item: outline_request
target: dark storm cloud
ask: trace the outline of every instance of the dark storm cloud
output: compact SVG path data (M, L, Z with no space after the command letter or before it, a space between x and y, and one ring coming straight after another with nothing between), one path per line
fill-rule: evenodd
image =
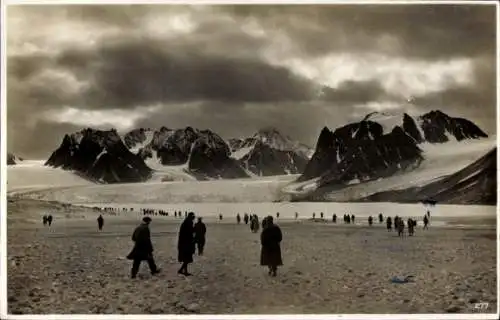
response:
M389 94L384 89L378 81L371 80L369 81L346 81L340 84L339 87L334 89L330 88L325 88L321 91L323 92L322 97L323 100L336 103L340 105L345 105L360 104L374 101L378 101L389 98Z
M241 102L271 102L311 100L313 93L313 83L294 74L289 70L283 67L272 66L260 61L205 55L192 51L164 48L166 44L143 40L106 45L97 51L79 51L73 50L60 54L50 63L47 57L36 57L32 59L24 57L10 59L9 76L20 81L24 80L50 66L68 69L78 76L82 74L92 79L90 87L83 92L69 97L58 88L47 86L28 88L25 96L40 105L59 105L63 104L92 109L109 108L133 108L137 106L165 102L176 102L206 100Z
M205 100L243 102L273 102L310 100L312 93L312 84L292 74L289 70L282 67L274 67L256 60L243 60L203 55L201 53L164 50L154 42L122 43L113 47L101 49L97 58L102 63L94 73L94 82L88 94L90 101L87 105L99 107L103 105L126 107L163 102L175 102Z
M419 5L325 5L311 6L299 5L283 7L279 6L237 6L220 8L242 17L258 19L265 25L282 30L289 35L305 55L322 55L337 51L363 52L367 50L371 52L377 51L398 56L421 58L433 60L442 58L463 57L495 52L496 30L495 5ZM383 36L392 37L393 41L381 41Z

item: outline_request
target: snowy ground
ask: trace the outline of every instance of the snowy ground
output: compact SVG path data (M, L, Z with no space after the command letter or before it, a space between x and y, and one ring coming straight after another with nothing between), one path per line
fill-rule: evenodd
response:
M394 232L387 232L382 224L376 223L374 227L303 221L279 220L284 239L282 245L284 263L277 278L270 278L264 267L259 266L259 235L251 233L248 226L235 224L234 218L225 218L223 223L207 218L207 245L204 257L196 257L190 271L195 275L187 279L175 273L179 266L176 260L176 238L181 219L154 216L151 229L157 264L162 268L162 273L154 278L149 275L146 264L142 264L138 280L129 280L130 262L124 258L132 247L130 236L139 219L138 215L123 212L118 216L105 216L104 232L98 232L95 220L97 213L88 210L29 200L10 200L8 210L8 313L22 314L37 313L177 313L228 314L339 313L439 313L450 312L471 313L475 302L489 302L488 312L496 311L496 236L494 230L476 229L431 228L427 232L417 227L416 236L400 240ZM43 227L39 219L42 212L54 212L55 220L51 227ZM415 283L391 284L391 277L413 275Z
M9 193L16 192L24 192L32 190L47 189L72 186L84 186L95 185L95 184L71 172L56 168L44 166L44 160L26 160L14 165L7 166L7 188Z

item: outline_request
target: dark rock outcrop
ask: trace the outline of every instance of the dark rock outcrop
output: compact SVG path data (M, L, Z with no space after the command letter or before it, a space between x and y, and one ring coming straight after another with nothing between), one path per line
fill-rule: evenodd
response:
M261 176L267 176L289 174L295 174L303 172L308 160L308 159L294 151L284 151L275 149L260 141L257 141L251 151L244 156L241 160L245 168L255 174Z
M7 165L14 165L18 163L18 161L22 161L22 159L17 158L14 154L10 153L7 153Z
M310 157L311 149L305 145L293 140L290 138L281 134L277 129L270 127L260 130L251 137L244 139L230 139L229 144L234 157L238 159L246 169L256 175L263 176L294 174L302 173Z
M420 117L421 123L421 127L424 133L424 137L427 142L434 143L441 143L449 141L449 136L453 136L458 142L467 139L475 139L488 137L488 135L472 122L466 119L460 118L453 118L438 110L424 114Z
M328 128L324 127L320 134L316 148L316 151L307 165L305 170L299 181L307 180L313 178L322 176L326 174L331 178L332 172L342 173L343 177L355 176L355 178L359 178L363 176L371 176L370 171L380 169L377 167L369 167L379 165L385 168L394 162L389 159L391 156L386 152L395 148L390 145L393 143L406 143L411 140L404 138L408 137L400 127L395 128L390 134L383 135L383 129L381 125L375 122L364 120L358 123L349 124L339 128L332 133ZM420 150L412 140L408 148L413 148L415 155ZM393 156L400 161L397 151ZM366 159L366 164L362 163L360 159ZM358 175L353 173L357 170L361 170ZM349 162L355 160L356 164ZM400 146L395 147L399 151ZM409 151L403 154L410 154Z
M428 184L422 187L415 187L399 190L395 190L376 193L361 199L362 201L377 202L390 202L415 203L424 201L429 198L438 203L457 204L472 204L497 205L497 181L496 177L497 169L497 148L495 148L470 165L455 173L439 180Z
M132 130L124 135L123 140L124 143L129 149L134 147L138 144L140 144L146 141L147 137L146 133L152 130L150 129L140 128Z
M140 157L130 152L123 142L118 134L115 130L106 131L96 130L88 128L74 134L64 136L63 140L59 148L52 153L45 165L55 167L60 167L66 170L74 170L83 176L95 181L110 183L139 182L149 179L152 171L144 162Z
M195 141L199 139L204 134L190 127L183 129L175 130L166 135L166 139L162 141L161 144L152 146L154 151L155 149L163 165L179 165L187 162L191 153L191 148ZM159 138L157 142L160 142Z
M403 129L409 136L413 138L416 143L421 143L425 140L424 139L421 134L414 119L412 117L405 113L403 117Z
M204 131L202 135L193 143L188 165L190 171L197 176L204 176L213 178L230 179L245 177L248 177L248 175L237 161L229 157L230 153L229 147L220 137L209 131Z
M237 151L238 150L248 145L255 143L254 139L250 138L246 139L230 138L232 139L228 139L228 144L230 148L231 152Z
M320 176L319 184L320 188L317 192L321 192L321 187L329 185L342 185L356 179L361 182L389 176L399 171L411 169L419 165L423 158L420 150L412 138L405 133L401 127L397 126L389 134L383 135L374 140L368 139L364 139L349 141L347 148L340 148L345 146L339 143L337 145L337 149L339 153L339 159L333 159L334 162ZM338 140L345 143L347 140Z

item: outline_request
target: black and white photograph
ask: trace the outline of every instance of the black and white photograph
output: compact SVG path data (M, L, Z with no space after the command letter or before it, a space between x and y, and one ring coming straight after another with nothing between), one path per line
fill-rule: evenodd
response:
M2 115L5 119L2 187L7 191L1 214L5 235L2 293L8 315L271 315L358 314L373 315L450 314L487 314L498 320L497 281L497 41L498 5L495 1L469 2L402 2L234 3L187 2L144 4L79 3L25 4L7 1L3 5Z

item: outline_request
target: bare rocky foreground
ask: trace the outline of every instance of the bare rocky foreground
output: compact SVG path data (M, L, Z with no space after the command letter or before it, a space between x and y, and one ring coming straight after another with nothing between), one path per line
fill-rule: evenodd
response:
M53 226L48 228L21 220L22 215L37 217L44 208L36 211L36 202L21 202L9 203L8 247L8 290L9 312L15 314L46 313L200 313L204 314L223 313L435 313L452 312L471 313L475 302L489 302L488 314L496 312L496 230L468 230L436 228L424 232L418 226L415 237L401 239L377 223L374 227L334 225L330 223L294 222L278 221L284 234L283 253L285 266L279 270L278 278L269 278L266 269L258 265L260 248L259 234L252 234L247 226L234 224L234 219L226 217L224 223L207 220L207 244L205 257L196 257L190 271L194 273L194 277L186 278L175 274L179 266L176 260L176 238L180 221L173 218L153 217L151 228L157 263L162 269L162 274L150 277L146 262L142 266L137 280L129 279L131 262L124 258L132 247L131 233L139 221L139 217L106 217L104 231L99 234L93 213L72 209L71 216L88 218L79 220L57 215ZM389 280L396 275L415 275L415 283L393 284Z

